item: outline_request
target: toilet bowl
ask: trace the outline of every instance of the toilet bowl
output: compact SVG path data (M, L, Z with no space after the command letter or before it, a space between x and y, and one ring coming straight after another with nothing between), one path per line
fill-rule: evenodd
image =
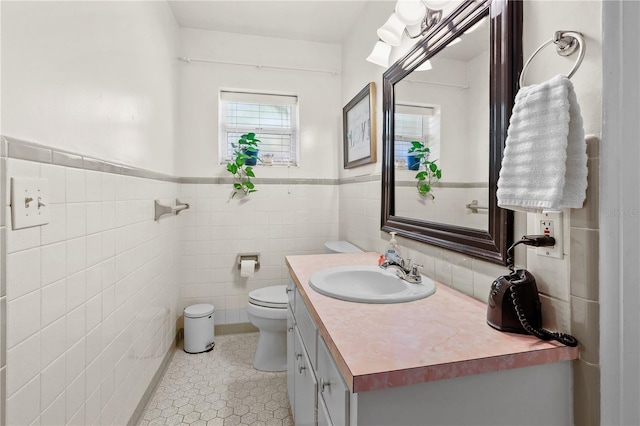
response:
M287 358L286 354L287 344L287 307L288 299L286 291L286 285L278 285L255 290L249 293L249 302L247 306L247 313L250 322L259 329L259 338L253 361L254 368L263 371L284 371L287 367Z

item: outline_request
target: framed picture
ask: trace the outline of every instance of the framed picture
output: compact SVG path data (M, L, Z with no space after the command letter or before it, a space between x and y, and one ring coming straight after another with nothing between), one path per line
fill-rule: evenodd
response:
M346 169L367 164L376 162L376 144L375 137L376 133L375 122L375 96L376 90L374 82L369 82L343 109L343 133L344 155L344 168Z

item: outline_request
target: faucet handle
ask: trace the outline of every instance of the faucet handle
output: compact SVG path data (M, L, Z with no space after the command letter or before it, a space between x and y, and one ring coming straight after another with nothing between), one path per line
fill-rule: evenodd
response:
M416 275L420 275L420 273L423 267L423 265L419 264L415 264L411 266L411 275L418 276Z

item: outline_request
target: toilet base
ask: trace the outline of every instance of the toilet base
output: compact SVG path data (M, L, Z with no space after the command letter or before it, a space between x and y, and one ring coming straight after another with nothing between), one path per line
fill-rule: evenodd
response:
M253 367L258 370L271 372L280 371L285 371L287 368L287 336L286 329L282 331L273 331L261 329L257 346L253 361Z

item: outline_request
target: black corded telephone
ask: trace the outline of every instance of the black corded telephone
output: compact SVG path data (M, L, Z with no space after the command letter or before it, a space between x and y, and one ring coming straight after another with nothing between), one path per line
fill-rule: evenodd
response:
M498 277L492 284L488 300L487 323L496 330L524 334L531 334L543 340L554 339L568 346L575 347L578 343L574 337L567 334L548 331L541 327L541 305L534 276L525 269L514 270L513 250L517 245L522 244L533 246L551 246L555 244L555 240L551 237L544 235L534 235L532 236L525 236L519 241L513 244L508 250L508 266L511 272L509 275Z

